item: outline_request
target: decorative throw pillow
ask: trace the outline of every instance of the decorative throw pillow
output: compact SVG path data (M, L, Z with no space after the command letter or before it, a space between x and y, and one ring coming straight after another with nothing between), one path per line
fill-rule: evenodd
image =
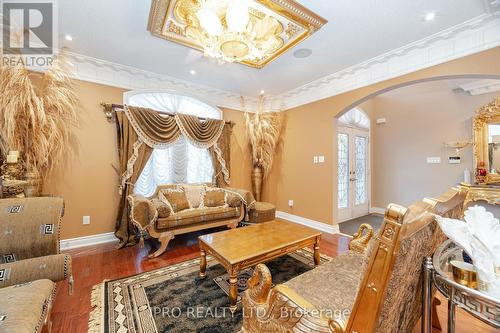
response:
M162 189L159 193L159 199L169 205L173 214L183 210L191 208L190 206L184 190L181 186L180 188Z
M203 207L222 207L227 206L226 201L226 191L220 188L213 188L205 186L203 195L202 199L202 203Z
M185 192L190 205L190 208L197 208L201 205L201 200L204 188L204 184L187 184L182 186Z

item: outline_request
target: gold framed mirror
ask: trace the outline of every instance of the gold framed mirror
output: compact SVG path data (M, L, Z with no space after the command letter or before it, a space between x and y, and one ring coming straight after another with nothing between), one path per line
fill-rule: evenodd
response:
M500 97L498 97L490 103L476 110L476 114L473 121L473 136L474 154L475 180L476 184L485 184L500 183Z

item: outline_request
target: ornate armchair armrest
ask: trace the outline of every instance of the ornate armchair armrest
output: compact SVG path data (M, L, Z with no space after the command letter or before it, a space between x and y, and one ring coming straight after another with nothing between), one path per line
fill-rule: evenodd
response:
M253 195L250 191L237 188L227 187L222 188L229 194L232 194L241 198L244 205L248 207L252 206L255 202Z
M362 254L366 253L368 249L368 245L374 234L373 227L368 224L364 223L360 225L360 226L357 232L353 236L353 237L349 243L349 249L355 252Z
M155 208L158 213L158 217L161 218L166 218L170 216L172 212L170 206L168 205L164 202L158 199L154 198L155 199L151 199L151 202Z
M54 282L62 281L68 278L69 288L69 294L71 295L73 291L72 260L68 254L58 254L41 257L31 258L4 264L0 264L0 276L4 276L0 281L0 288L25 283L31 281L42 279L48 279Z
M323 332L344 333L346 325L343 320L330 318L323 312L316 308L292 289L285 285L278 285L271 289L272 285L272 280L270 271L263 263L256 266L252 277L248 282L248 288L245 292L243 298L243 324L241 332L247 333L270 332Z
M158 212L156 207L151 200L139 195L132 194L127 197L130 207L130 218L132 222L141 232L149 227L153 227L154 223L158 217Z

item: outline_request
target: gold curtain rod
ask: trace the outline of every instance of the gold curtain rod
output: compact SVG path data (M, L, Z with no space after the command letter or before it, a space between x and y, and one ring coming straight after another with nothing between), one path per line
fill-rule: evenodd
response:
M114 122L114 112L122 112L124 109L124 105L117 104L104 102L100 103L104 110L103 111L109 122ZM167 115L172 116L176 115L175 114L170 112L160 111L155 110L156 112ZM235 123L231 121L225 121L225 123L231 125L232 128L235 124ZM200 120L207 120L207 118L199 117L197 118Z

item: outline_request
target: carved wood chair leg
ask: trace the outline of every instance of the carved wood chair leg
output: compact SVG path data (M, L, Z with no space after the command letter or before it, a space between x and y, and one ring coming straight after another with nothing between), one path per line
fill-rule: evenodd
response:
M233 229L237 227L238 223L238 221L236 221L229 223L227 226L228 228Z
M432 303L432 327L437 330L442 331L442 329L437 312L437 306L441 305L441 301L438 299L434 297Z
M166 250L170 241L170 240L174 238L174 234L170 232L166 232L168 233L164 233L159 237L160 245L160 246L157 251L148 255L148 258L155 258L163 254Z

